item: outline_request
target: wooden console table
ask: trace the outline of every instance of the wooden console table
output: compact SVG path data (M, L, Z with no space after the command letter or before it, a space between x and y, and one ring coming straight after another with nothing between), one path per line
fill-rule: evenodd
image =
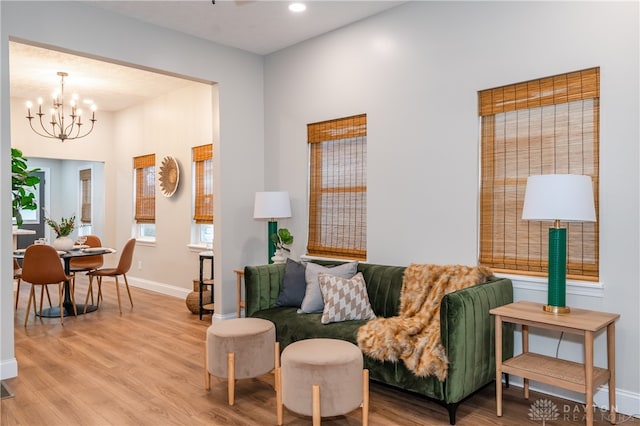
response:
M615 322L621 315L609 313L573 308L569 314L555 314L544 312L542 304L520 301L489 310L495 317L496 398L497 416L502 416L502 390L501 381L502 373L513 374L524 378L524 398L529 399L529 379L585 394L586 404L586 425L593 425L593 395L598 386L608 383L609 393L610 417L611 424L615 424ZM539 328L560 331L584 336L584 364L529 352L529 326ZM510 359L502 361L502 321L522 325L522 353ZM607 336L607 368L594 367L594 334L606 327Z

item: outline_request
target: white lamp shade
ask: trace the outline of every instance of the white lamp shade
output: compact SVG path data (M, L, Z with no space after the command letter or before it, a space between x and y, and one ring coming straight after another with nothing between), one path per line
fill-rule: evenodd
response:
M569 222L594 222L596 218L595 212L592 181L590 176L566 174L551 174L547 175L528 176L522 216L523 220L553 221L557 220Z
M289 193L285 191L272 191L268 192L256 192L254 206L254 219L269 219L288 218L292 216L291 211Z

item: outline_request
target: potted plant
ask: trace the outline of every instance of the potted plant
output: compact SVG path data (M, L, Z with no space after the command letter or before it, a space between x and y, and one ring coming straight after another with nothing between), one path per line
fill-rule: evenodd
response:
M75 227L75 215L68 218L62 217L59 223L49 218L45 217L44 219L47 224L53 229L57 236L56 240L54 240L53 245L56 249L66 251L71 249L74 245L74 241L69 236Z
M271 239L275 246L276 250L275 254L272 259L274 263L284 263L291 252L290 247L294 240L293 236L287 228L279 228L276 233L271 234Z
M18 227L22 226L23 222L21 210L36 210L38 207L35 197L35 190L37 185L40 181L39 177L34 174L41 170L38 168L29 170L27 167L27 160L19 149L11 148L12 168L12 214L16 221Z

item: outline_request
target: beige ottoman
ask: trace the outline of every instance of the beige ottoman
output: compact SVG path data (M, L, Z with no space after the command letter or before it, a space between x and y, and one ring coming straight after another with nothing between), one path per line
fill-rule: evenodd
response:
M363 356L361 351L356 345L342 340L317 338L298 341L286 347L281 356L281 366L276 369L276 401L278 426L283 424L283 405L293 412L313 417L313 425L320 425L320 418L346 414L362 406L362 425L368 425L369 385L368 370L363 369Z
M273 323L264 319L252 318L237 318L213 324L207 329L205 353L205 390L210 390L211 375L228 379L228 400L230 406L234 404L235 379L253 378L273 371L279 361L279 347L275 339L275 327Z

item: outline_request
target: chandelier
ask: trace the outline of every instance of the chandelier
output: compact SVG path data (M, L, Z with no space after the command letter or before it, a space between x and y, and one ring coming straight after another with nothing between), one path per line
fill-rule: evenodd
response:
M65 72L58 72L57 74L61 79L60 88L53 93L52 106L50 110L50 121L46 123L46 113L42 112L43 99L38 97L38 110L35 114L38 118L40 129L35 128L33 121L34 117L31 112L33 105L32 101L27 101L27 107L28 113L27 118L31 128L38 135L48 138L58 139L62 142L81 138L90 134L97 120L95 117L96 105L91 102L91 106L92 114L89 120L91 124L90 128L85 133L81 134L81 128L85 123L82 122L82 110L78 108L79 99L77 94L73 95L69 103L71 110L71 114L65 118L64 103L64 79L69 75Z

